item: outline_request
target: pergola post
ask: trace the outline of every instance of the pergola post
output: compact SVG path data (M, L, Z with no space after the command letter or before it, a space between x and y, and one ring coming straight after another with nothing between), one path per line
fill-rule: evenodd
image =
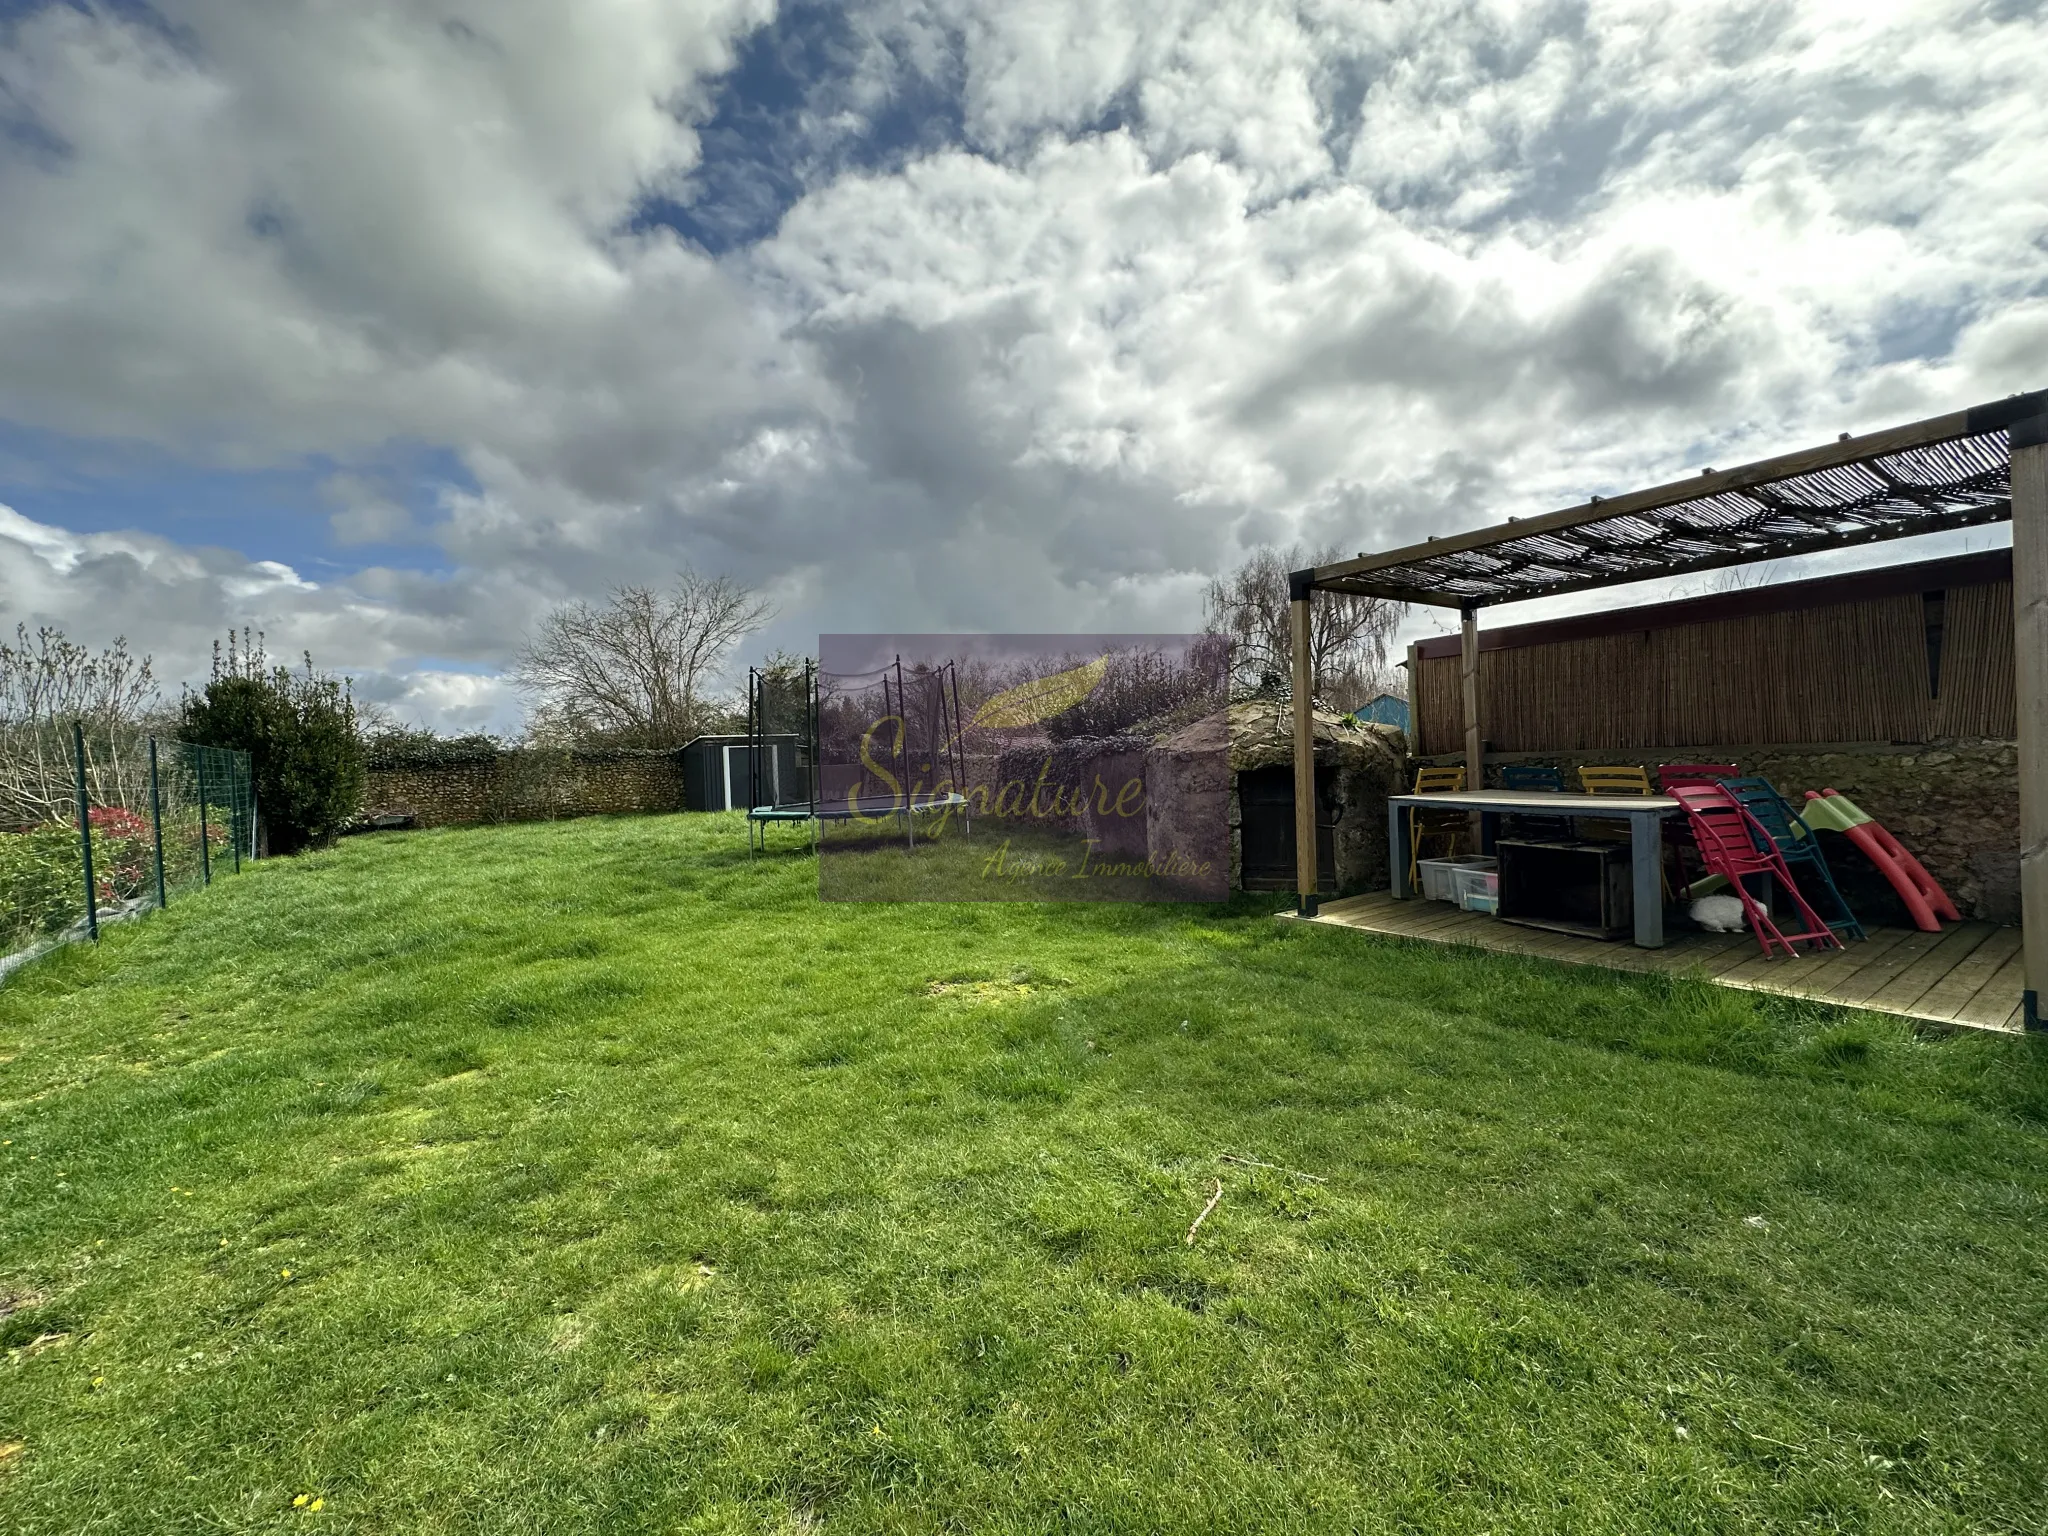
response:
M2024 953L2023 1019L2028 1030L2044 1028L2038 998L2048 990L2048 412L2018 421L2010 428L2017 703L2017 749L2020 828L2020 876Z
M1466 605L1461 610L1460 672L1467 790L1484 789L1482 732L1479 699L1479 647L1476 606Z
M1303 916L1315 916L1317 909L1318 861L1315 786L1311 601L1313 572L1294 572L1290 578L1290 623L1294 741L1294 801L1297 866L1297 911Z

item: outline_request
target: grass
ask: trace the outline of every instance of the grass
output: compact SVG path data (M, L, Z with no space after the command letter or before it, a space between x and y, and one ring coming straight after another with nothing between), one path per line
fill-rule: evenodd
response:
M2030 1531L2047 1525L2048 1062L2024 1039L1917 1036L1904 1024L1679 981L1581 971L1280 923L1259 907L818 904L815 861L789 852L749 867L737 819L695 816L372 837L258 868L206 897L49 959L0 991L0 1530L38 1532L1489 1531ZM1220 1179L1224 1197L1189 1246L1183 1236Z

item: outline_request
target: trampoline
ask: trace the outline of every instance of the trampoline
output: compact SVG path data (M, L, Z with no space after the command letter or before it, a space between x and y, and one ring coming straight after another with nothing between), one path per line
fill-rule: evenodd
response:
M778 824L809 826L814 851L823 825L896 822L908 848L915 848L918 821L958 814L971 836L971 812L964 788L966 768L956 663L905 670L899 655L890 667L857 674L825 673L808 661L802 670L749 668L747 741L750 857L767 850L768 827ZM884 757L876 761L877 732L887 737Z

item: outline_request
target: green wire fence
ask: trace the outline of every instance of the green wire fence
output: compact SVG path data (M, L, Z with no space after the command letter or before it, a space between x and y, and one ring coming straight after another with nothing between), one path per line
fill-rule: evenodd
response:
M99 936L100 926L164 906L234 872L256 856L256 802L249 753L154 737L134 728L77 724L0 727L0 977L53 946Z

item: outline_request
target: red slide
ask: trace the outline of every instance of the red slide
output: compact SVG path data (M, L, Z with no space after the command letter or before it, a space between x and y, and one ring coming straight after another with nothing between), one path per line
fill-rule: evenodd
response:
M1804 818L1811 827L1839 830L1853 842L1887 878L1906 905L1918 928L1937 933L1941 919L1960 921L1959 913L1950 898L1919 862L1891 833L1837 790L1806 791L1807 811Z

